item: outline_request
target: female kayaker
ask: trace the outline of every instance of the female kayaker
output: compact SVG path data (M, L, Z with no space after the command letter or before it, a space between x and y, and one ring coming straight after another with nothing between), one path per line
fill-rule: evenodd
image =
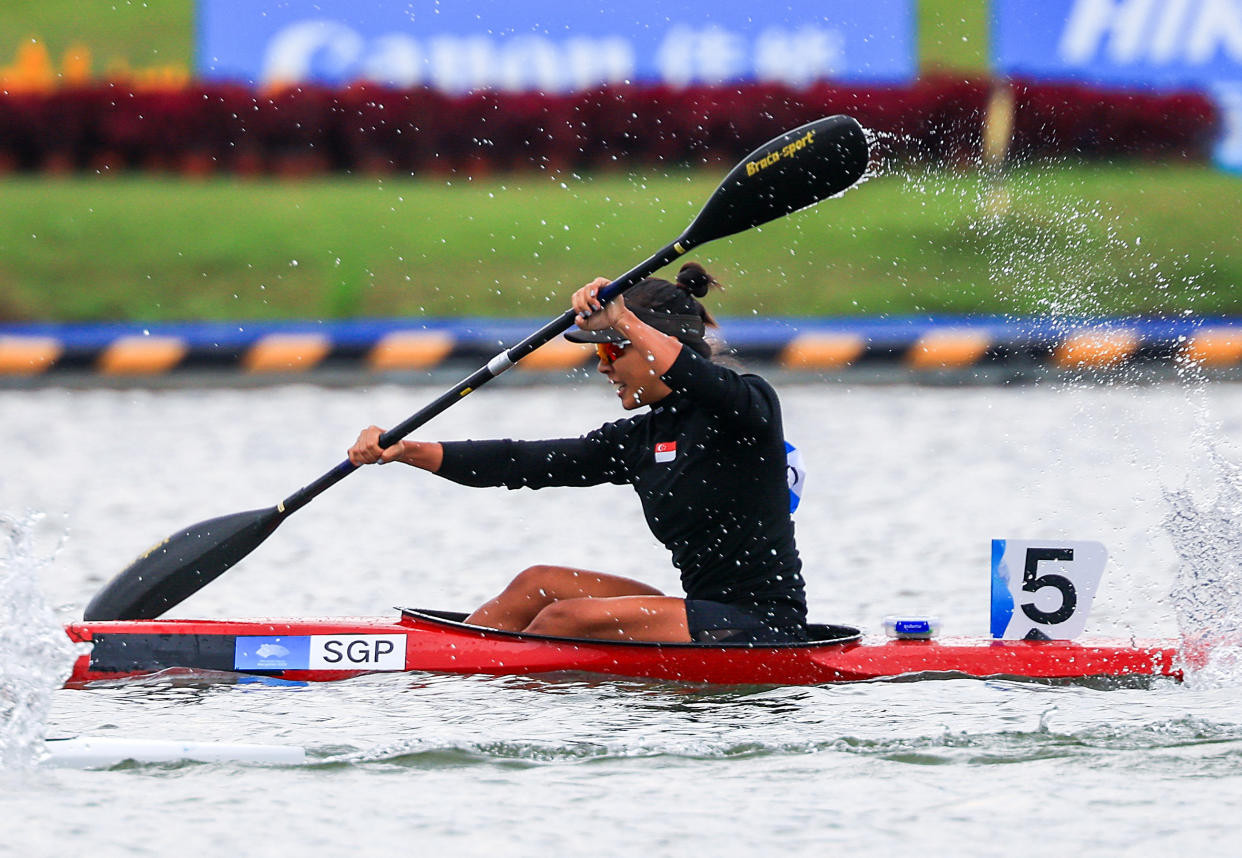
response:
M596 295L609 281L599 277L572 296L578 329L565 335L572 341L597 344L598 369L614 386L625 410L650 409L641 415L607 424L579 438L544 441L401 442L384 450L379 445L380 427L365 428L347 455L355 465L401 461L465 485L522 488L631 484L638 494L650 529L671 552L687 598L671 597L644 583L610 574L552 565L533 566L520 573L503 592L467 617L469 623L506 630L584 638L681 642L772 642L805 639L805 593L790 511L781 411L777 395L765 380L713 362L704 327L716 323L699 301L716 281L697 263L681 268L675 283L650 278L604 306Z

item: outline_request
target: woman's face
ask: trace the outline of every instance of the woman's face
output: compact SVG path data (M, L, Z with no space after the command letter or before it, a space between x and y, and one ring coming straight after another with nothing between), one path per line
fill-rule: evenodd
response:
M615 387L624 409L631 410L658 402L670 394L671 390L654 371L647 356L629 344L606 344L597 350L600 354L597 370L606 376Z

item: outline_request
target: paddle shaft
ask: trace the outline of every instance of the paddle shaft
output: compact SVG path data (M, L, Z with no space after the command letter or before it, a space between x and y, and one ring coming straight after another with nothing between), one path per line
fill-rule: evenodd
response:
M498 354L487 363L402 422L381 434L379 444L385 448L392 446L482 386L506 371L519 361L573 326L576 312L570 309L514 346ZM684 236L606 286L599 295L600 301L607 303L659 269L680 257L696 244ZM346 459L314 481L290 495L276 507L282 516L288 516L355 471L360 467Z

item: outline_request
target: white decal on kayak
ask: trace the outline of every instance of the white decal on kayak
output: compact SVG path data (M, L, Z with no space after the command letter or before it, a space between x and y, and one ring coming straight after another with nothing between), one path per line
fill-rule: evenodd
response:
M400 634L377 635L311 635L309 669L346 670L384 670L398 671L405 670L405 636Z

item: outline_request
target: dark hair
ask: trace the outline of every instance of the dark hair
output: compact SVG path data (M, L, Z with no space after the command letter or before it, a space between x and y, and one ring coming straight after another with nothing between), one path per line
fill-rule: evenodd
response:
M659 278L646 278L635 285L623 295L627 306L643 322L666 334L673 336L705 358L714 359L714 347L705 339L706 327L718 327L716 320L698 299L706 294L712 286L721 286L700 264L691 262L682 266L675 283ZM626 337L614 328L599 330L571 330L563 335L572 342L592 343L625 341Z
M679 269L675 284L661 278L647 278L639 283L625 295L626 304L634 308L640 308L665 313L697 316L708 326L719 326L713 316L697 299L704 297L711 287L724 288L698 262L688 262Z
M706 294L712 286L721 286L699 263L691 262L682 266L674 283L658 278L648 278L635 285L625 296L626 303L642 321L676 337L702 356L711 359L714 349L704 338L705 327L718 327L716 320L698 299Z
M685 291L694 299L703 298L712 287L722 288L718 281L704 269L702 265L696 262L688 262L682 266L678 273L676 280L677 285ZM693 303L706 324L714 327L718 325L711 313L695 299Z

